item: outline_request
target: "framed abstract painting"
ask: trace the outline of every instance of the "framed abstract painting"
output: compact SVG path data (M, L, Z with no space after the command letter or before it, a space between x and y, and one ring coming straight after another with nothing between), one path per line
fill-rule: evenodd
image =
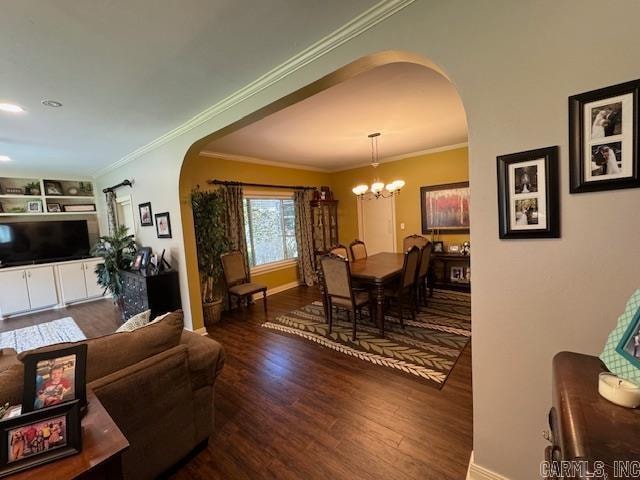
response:
M469 182L454 183L421 187L420 191L421 201L422 233L425 234L437 231L441 233L469 233L469 209L470 197Z

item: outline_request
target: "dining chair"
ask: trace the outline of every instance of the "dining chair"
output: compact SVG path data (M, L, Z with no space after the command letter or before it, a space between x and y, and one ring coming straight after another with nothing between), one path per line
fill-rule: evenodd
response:
M331 248L332 249L328 252L330 253L344 258L349 259L349 255L347 247L341 244L338 244Z
M238 250L234 250L221 255L220 258L228 294L230 298L237 297L238 306L242 306L242 302L248 299L250 295L257 293L262 292L263 296L263 303L264 311L267 312L267 286L259 283L250 282L244 254Z
M356 239L349 245L349 248L351 253L351 257L354 261L367 258L367 252L365 243L360 240Z
M418 306L421 300L426 307L427 305L427 278L429 274L430 261L431 257L432 243L429 241L421 248L420 261L417 273L415 296L415 301Z
M403 315L404 307L410 308L412 319L415 319L415 301L414 303L415 285L420 259L420 249L414 245L409 248L404 254L403 268L400 277L399 282L394 286L385 289L385 297L397 302L398 306L401 327L404 329L404 324Z
M403 239L403 251L407 251L410 247L414 245L421 249L425 247L429 242L428 239L420 235L413 234L408 236Z
M362 291L356 291L352 288L350 268L348 259L331 253L321 257L320 261L322 273L322 278L324 283L323 288L326 296L327 306L325 310L329 327L329 333L332 333L333 315L333 306L338 307L347 311L347 316L350 320L350 314L353 313L353 327L352 340L356 340L356 334L357 314L362 321L362 308L368 305L369 301L369 296L368 292Z

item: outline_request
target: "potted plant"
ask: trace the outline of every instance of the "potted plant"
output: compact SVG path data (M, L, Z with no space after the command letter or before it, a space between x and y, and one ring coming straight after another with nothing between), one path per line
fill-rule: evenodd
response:
M27 184L24 188L25 190L25 194L30 195L40 195L40 186L39 182L32 182Z
M203 311L206 328L220 320L222 308L222 301L224 289L222 279L223 274L220 255L228 251L229 245L226 233L226 205L220 192L216 190L210 191L204 191L196 188L191 191L191 199L197 248L198 266L200 275Z
M98 284L111 294L114 302L118 307L124 320L123 298L123 284L121 272L130 269L136 253L136 246L133 235L128 234L128 228L123 225L119 225L112 236L103 236L99 237L98 241L91 251L92 255L103 258L104 262L97 265L95 272L97 274Z

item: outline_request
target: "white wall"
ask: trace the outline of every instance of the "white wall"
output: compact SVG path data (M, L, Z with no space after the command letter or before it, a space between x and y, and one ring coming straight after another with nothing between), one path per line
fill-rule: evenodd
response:
M100 187L121 181L125 176L136 180L132 193L136 202L152 201L154 212L170 210L174 234L173 240L157 240L153 228L144 229L140 238L156 250L166 245L181 269L185 288L179 216L178 181L180 164L190 143L368 53L390 49L403 49L425 55L444 69L458 88L468 114L472 200L473 310L474 448L476 463L513 479L536 479L544 444L540 435L550 403L550 360L555 353L565 349L597 354L630 293L638 286L640 256L634 254L640 241L640 224L637 212L640 190L613 191L578 195L568 194L567 96L640 77L640 51L637 47L637 20L640 16L640 3L635 0L598 1L592 0L480 0L418 1L388 19L192 131L98 180ZM495 155L558 144L561 150L561 201L562 239L499 241L498 235Z

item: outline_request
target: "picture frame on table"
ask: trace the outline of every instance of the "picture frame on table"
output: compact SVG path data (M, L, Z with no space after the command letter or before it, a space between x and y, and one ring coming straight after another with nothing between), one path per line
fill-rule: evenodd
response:
M59 181L51 180L43 180L44 185L45 195L48 196L64 196L64 191L62 185Z
M640 164L638 150L640 145L639 132L640 111L639 106L640 80L632 81L583 93L569 97L569 139L570 173L570 193L579 193L640 187Z
M432 252L435 253L444 253L444 242L439 240L435 240L437 241L433 241L433 247Z
M169 212L165 212L161 213L155 214L155 219L157 235L158 238L172 238L170 216Z
M151 203L149 202L139 204L139 208L140 224L142 226L153 226L153 217Z
M140 247L138 251L138 256L137 254L136 261L140 256L140 264L138 270L145 274L147 271L150 264L151 257L152 251L151 247Z
M559 150L556 146L497 156L499 219L499 238L506 239L560 238L559 179Z
M450 281L454 283L461 283L466 281L464 271L464 267L460 266L452 266L450 269Z
M61 204L57 203L48 203L47 206L47 211L50 213L61 213L62 211L62 209Z
M38 410L0 421L0 477L8 476L20 471L48 463L81 452L82 448L82 443L79 399L69 402Z
M436 231L440 233L469 233L469 209L470 195L469 182L458 182L456 183L427 186L420 187L422 233L427 234Z
M22 360L24 364L24 383L22 405L22 414L78 399L81 410L86 409L86 366L87 344L79 344L59 349L36 352L25 355Z

